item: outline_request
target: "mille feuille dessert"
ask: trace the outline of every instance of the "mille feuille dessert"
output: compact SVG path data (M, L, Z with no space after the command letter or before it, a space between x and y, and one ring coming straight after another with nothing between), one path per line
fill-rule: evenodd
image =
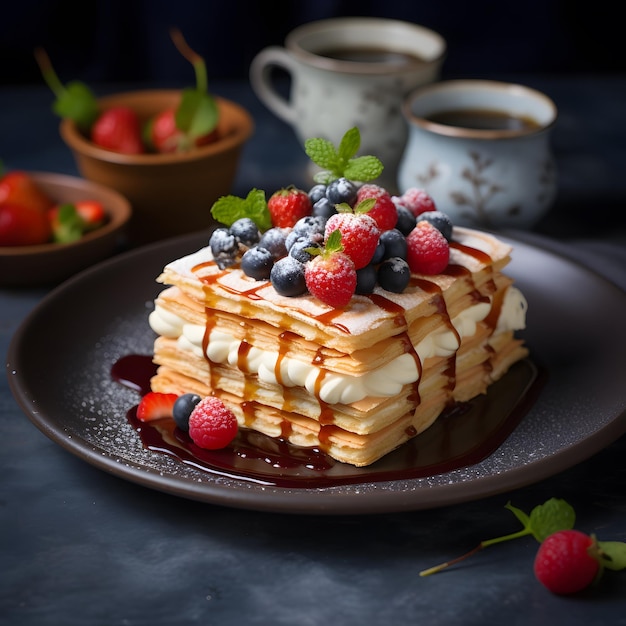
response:
M157 280L167 286L158 296L148 322L156 333L153 358L159 369L150 384L154 392L218 397L232 409L241 428L252 429L298 446L316 447L337 460L357 466L369 465L426 429L449 407L482 394L528 351L514 333L525 326L526 300L502 271L510 260L511 247L491 234L451 225L448 216L436 210L427 194L414 188L394 198L373 183L353 183L357 177L344 167L339 176L326 161L325 177L307 193L290 187L275 193L265 204L255 189L246 199L222 198L213 208L213 215L226 225L213 233L208 246L168 263ZM366 180L363 165L377 171L374 157L347 159L361 180ZM308 140L307 153L314 158L317 140Z

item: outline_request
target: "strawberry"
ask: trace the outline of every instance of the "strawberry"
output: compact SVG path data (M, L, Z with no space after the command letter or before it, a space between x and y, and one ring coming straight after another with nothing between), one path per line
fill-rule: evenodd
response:
M436 210L436 206L431 196L423 189L413 187L408 189L399 197L395 198L399 203L407 208L416 217L425 212L434 211Z
M173 418L173 407L175 402L178 397L176 394L155 392L152 391L143 396L137 408L137 418L143 422L147 422L168 417Z
M102 113L93 125L91 131L91 140L100 147L116 152L127 154L141 154L145 152L142 141L139 120L136 113L128 107L120 106L110 108Z
M407 237L407 261L412 272L420 274L433 275L441 273L447 267L449 260L449 244L445 237L437 228L427 221L420 221Z
M372 205L371 201L366 204L359 203L354 210L344 203L337 205L337 213L329 217L325 226L325 241L327 242L330 235L333 231L340 231L343 251L353 262L357 270L367 266L370 262L376 249L380 235L379 225L370 215L371 210L366 210Z
M101 202L87 199L75 202L74 205L78 214L79 214L83 221L85 231L90 231L104 224L107 219L107 215Z
M267 203L273 226L282 228L293 227L299 219L305 217L311 213L312 207L311 200L306 192L291 185L289 187L281 189L273 193Z
M544 539L536 555L534 563L534 572L537 579L548 589L556 594L570 594L578 592L586 588L594 581L600 570L600 550L595 538L577 530L572 529L558 531Z
M0 204L8 203L13 205L26 206L44 213L53 206L53 201L40 189L32 178L25 172L16 170L5 174L0 179Z
M360 187L357 193L357 204L369 198L375 199L375 205L369 210L368 215L375 220L382 231L393 229L396 226L398 218L396 207L392 200L391 196L387 190L375 184L369 183Z
M162 153L184 152L192 148L210 144L218 140L219 136L217 129L215 128L209 132L194 139L179 129L176 122L176 109L168 109L158 114L150 121L147 133L148 142L157 152Z
M341 243L342 237L340 230L335 230L329 235L324 248L305 264L305 282L310 293L329 306L336 308L346 307L356 290L357 276L355 265L351 258L343 252L343 247Z
M12 246L35 245L46 243L51 239L51 227L46 213L29 205L20 205L12 203L2 203L0 207L0 246Z
M236 417L230 408L226 406L222 400L214 396L208 396L196 404L189 415L189 434L193 442L201 448L212 450L224 448L232 442L238 432L238 425Z

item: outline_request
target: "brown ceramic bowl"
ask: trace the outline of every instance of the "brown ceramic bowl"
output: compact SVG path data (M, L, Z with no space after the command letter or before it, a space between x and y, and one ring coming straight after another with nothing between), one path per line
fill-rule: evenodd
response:
M130 200L133 208L133 218L131 222L131 243L143 243L208 228L213 224L210 214L211 207L219 197L229 194L235 177L242 147L253 131L253 121L248 112L236 103L217 97L220 115L218 127L220 139L214 143L200 147L186 153L127 155L100 148L79 131L72 120L63 120L60 127L61 136L73 152L79 170L85 178L104 184L120 192ZM165 109L177 106L182 92L176 90L140 90L99 98L101 109L117 106L128 106L138 113L142 125L155 114Z
M87 199L93 199L102 202L109 219L105 225L85 235L78 241L66 244L51 243L25 246L0 246L0 287L40 286L57 284L76 273L114 254L125 242L126 229L132 212L130 202L119 193L102 185L76 177L53 173L28 172L40 189L56 203L70 203Z

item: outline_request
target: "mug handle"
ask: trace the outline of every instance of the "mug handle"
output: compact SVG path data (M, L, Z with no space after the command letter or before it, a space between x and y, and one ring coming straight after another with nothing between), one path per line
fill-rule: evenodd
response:
M296 120L296 115L293 106L276 89L272 79L272 69L277 68L285 70L290 76L292 80L297 69L296 63L286 49L278 46L271 46L259 52L252 61L250 68L250 79L253 89L261 101L277 116L287 123L294 124Z

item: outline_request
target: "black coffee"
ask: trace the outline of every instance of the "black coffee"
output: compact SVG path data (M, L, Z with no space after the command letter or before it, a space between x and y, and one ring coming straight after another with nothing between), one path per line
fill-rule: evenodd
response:
M364 48L353 47L349 48L336 48L324 50L317 52L318 55L337 60L364 63L382 63L395 66L405 66L425 63L424 60L418 56L407 53L377 48Z
M456 127L477 130L496 130L519 131L530 131L540 129L540 124L535 120L526 116L516 116L506 112L488 110L472 109L464 109L462 110L456 110L444 111L426 116L425 119L440 124Z

